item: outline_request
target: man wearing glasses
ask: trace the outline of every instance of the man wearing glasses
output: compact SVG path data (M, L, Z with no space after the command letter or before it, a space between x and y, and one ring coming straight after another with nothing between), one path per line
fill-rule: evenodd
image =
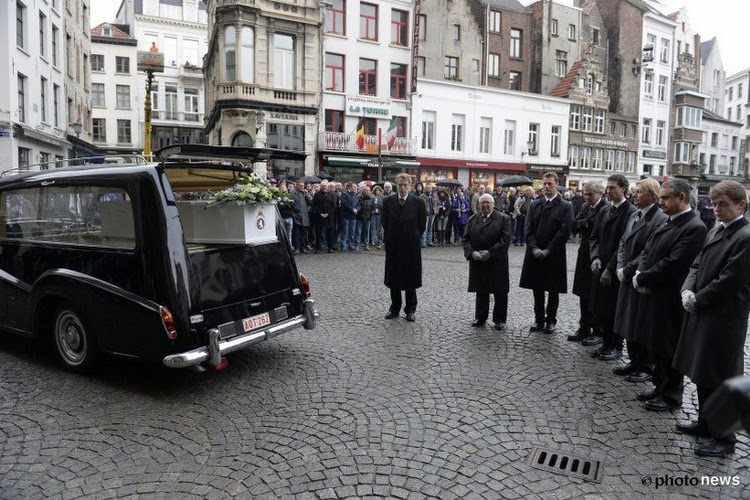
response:
M405 292L405 302L404 312L407 321L414 322L417 303L416 289L422 286L421 246L421 235L426 223L426 212L425 205L421 199L410 192L412 184L411 177L404 172L396 176L397 195L384 198L383 202L382 225L384 229L385 254L385 285L390 289L391 305L384 319L393 319L398 317L402 302L401 290Z

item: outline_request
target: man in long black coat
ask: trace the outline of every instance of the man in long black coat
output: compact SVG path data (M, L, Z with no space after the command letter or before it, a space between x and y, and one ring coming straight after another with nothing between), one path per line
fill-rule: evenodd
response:
M604 187L599 181L589 181L583 185L583 198L585 202L572 224L572 232L581 235L581 240L577 255L576 267L572 292L579 297L580 315L579 328L574 335L569 335L567 339L571 341L580 341L591 334L594 327L593 315L590 308L590 300L593 276L591 269L589 238L600 210L608 210L609 202L603 199Z
M705 226L690 206L690 185L682 179L673 179L663 184L660 193L660 200L663 211L670 217L666 223L655 230L642 252L637 270L632 280L632 285L638 292L648 296L639 301L637 328L645 338L645 344L654 361L653 390L638 395L638 399L644 401L647 409L655 411L670 410L681 406L683 394L683 374L671 367L679 339L684 315L680 292L691 265L703 246L707 231Z
M511 237L511 229L510 217L506 214L494 209L495 204L492 194L483 194L479 200L479 213L473 215L468 221L462 240L465 258L469 261L469 282L468 291L476 293L475 318L471 326L479 327L485 325L489 312L489 295L493 294L494 298L493 321L495 330L504 330L507 317L509 282L508 250Z
M597 327L602 333L602 337L594 335L582 340L582 344L588 346L597 345L603 341L603 346L591 354L606 362L620 358L622 354L623 339L614 332L615 315L620 281L616 278L617 262L617 254L621 238L625 231L630 215L637 210L625 197L629 187L628 181L623 174L613 174L607 180L607 193L612 203L608 209L600 212L595 226L590 237L591 269L594 277L592 290L591 305Z
M682 287L682 303L687 313L673 363L674 368L688 376L697 386L699 409L697 422L677 423L677 430L687 434L713 438L707 442L696 446L695 451L697 455L720 456L733 452L736 439L733 433L725 435L710 435L703 416L705 402L725 380L744 373L744 350L750 307L750 226L743 214L746 204L744 187L737 181L723 181L711 188L710 195L719 225L710 231L703 249L692 265L689 274Z
M324 180L320 185L319 191L314 195L312 204L313 210L316 216L315 224L316 236L316 253L320 252L322 243L322 237L323 231L326 231L328 250L331 254L336 247L336 241L334 237L334 218L337 205L337 199L335 194L329 188L329 183Z
M426 223L426 211L424 202L411 192L411 177L403 172L397 176L397 195L384 198L381 223L384 229L384 238L386 249L384 284L390 289L391 305L385 319L397 318L402 305L401 290L405 291L405 305L404 310L407 321L414 321L417 302L416 289L422 287L421 244L421 235Z
M296 188L292 195L293 199L293 246L296 252L307 253L306 246L306 241L307 229L310 224L309 212L310 210L307 199L307 193L304 187L304 182L298 181L296 184Z
M558 177L554 172L548 172L543 175L543 195L532 203L526 216L525 229L526 250L519 287L533 289L535 324L530 328L530 332L539 332L554 333L557 320L557 312L559 304L559 293L567 293L567 263L565 246L573 219L573 205L564 199L557 193ZM545 290L550 294L545 310Z
M634 202L638 210L631 215L626 230L621 239L618 251L617 277L620 282L614 326L615 332L627 341L627 348L630 364L612 369L614 374L624 376L631 382L645 382L651 379L653 366L643 338L636 329L639 301L642 296L648 301L648 296L639 294L632 286L631 281L637 269L639 257L652 233L667 220L667 216L658 205L660 185L655 179L647 178L637 182L634 192Z

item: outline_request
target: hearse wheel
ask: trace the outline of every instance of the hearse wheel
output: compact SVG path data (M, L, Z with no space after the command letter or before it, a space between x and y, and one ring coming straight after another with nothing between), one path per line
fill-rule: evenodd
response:
M92 332L87 329L81 315L70 304L62 304L58 309L55 315L53 334L58 355L68 370L79 372L85 372L90 370L98 357L98 348Z

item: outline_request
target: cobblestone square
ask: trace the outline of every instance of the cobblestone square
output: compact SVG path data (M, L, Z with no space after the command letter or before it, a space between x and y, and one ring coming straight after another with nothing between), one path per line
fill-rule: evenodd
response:
M564 339L577 328L578 302L573 294L562 295L557 335L527 332L533 317L531 292L517 288L524 248L512 247L508 332L470 328L475 296L466 292L468 267L458 247L423 250L424 287L418 291L417 321L384 320L389 294L382 283L384 260L383 251L299 256L297 265L310 278L321 317L316 330L296 331L230 356L229 369L201 374L111 361L90 377L70 374L60 369L50 349L41 351L38 343L6 336L0 338L0 498L168 497L172 498L281 497L318 498L362 497L429 498L627 498L657 495L726 498L750 498L750 439L741 432L735 455L725 459L698 458L691 451L696 439L673 432L674 422L695 416L695 386L688 384L682 411L649 413L633 398L648 385L627 383L610 371L623 362L592 361L587 349ZM535 445L603 461L603 478L597 483L531 468L527 459ZM684 485L702 476L739 476L740 486ZM577 244L567 244L570 288ZM656 488L656 478L667 475L687 479Z

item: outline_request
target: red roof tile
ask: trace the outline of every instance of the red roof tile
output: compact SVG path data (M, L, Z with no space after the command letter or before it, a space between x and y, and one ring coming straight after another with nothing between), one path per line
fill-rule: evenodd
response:
M113 38L124 39L128 40L132 38L129 35L118 28L107 23L102 23L95 27L91 29L91 36L96 36L101 37L105 36L103 33L103 26L109 26L111 30L111 35L108 35Z
M559 97L568 97L570 92L571 87L575 84L576 80L576 76L579 70L582 66L582 61L576 61L573 65L569 72L567 74L553 90L551 91L550 96Z

